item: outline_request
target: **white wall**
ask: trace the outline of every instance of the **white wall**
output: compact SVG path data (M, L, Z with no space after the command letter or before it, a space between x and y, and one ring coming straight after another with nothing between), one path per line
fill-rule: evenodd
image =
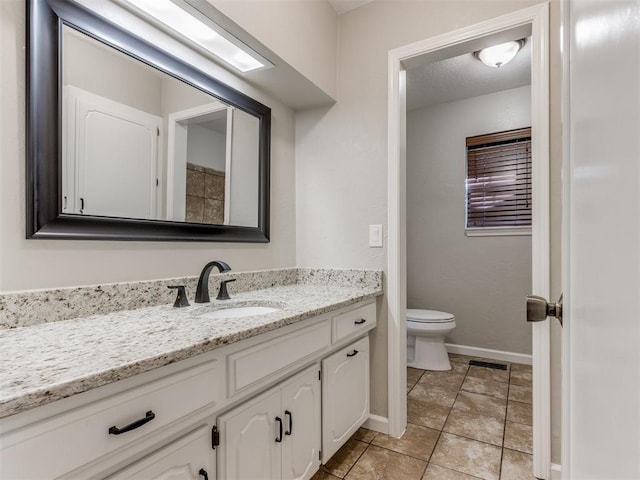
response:
M216 8L251 34L264 45L280 56L287 63L297 70L332 98L336 97L336 57L338 38L337 32L338 16L326 0L268 0L207 0Z
M389 50L538 3L534 0L507 0L497 1L475 0L427 0L410 2L394 2L376 1L339 16L339 31L337 103L331 107L298 112L296 116L296 202L297 259L300 266L330 266L372 268L386 268L386 249L367 249L368 224L383 224L386 232L387 216L387 62ZM372 413L387 415L387 351L386 308L383 304L378 328L372 338ZM559 104L553 107L552 140L554 148L559 148ZM553 32L551 53L557 69L558 31ZM552 175L559 175L560 158L555 157ZM559 208L559 197L557 189L552 198L555 208ZM559 253L559 237L554 237L554 251ZM558 4L552 10L552 19L559 14ZM559 81L552 85L552 92L559 92ZM559 279L559 269L554 269L554 273ZM559 212L554 219L559 222Z
M226 135L222 133L201 126L197 124L188 125L187 162L221 171L224 171L226 167Z
M0 58L1 82L0 113L1 117L0 142L0 158L2 162L0 192L0 291L7 291L174 277L198 274L205 263L213 259L225 259L236 270L248 270L295 266L295 211L294 114L290 109L263 94L243 80L220 70L220 75L225 82L272 107L271 213L271 244L246 244L147 242L62 241L25 240L25 0L2 0L0 4Z
M256 157L258 150L259 126L257 118L239 109L234 109L233 115L232 156L230 186L229 215L229 225L257 226L258 222L258 196L259 164Z
M112 100L119 103L127 105L154 115L161 116L162 98L162 74L114 49L65 26L63 38L63 80L65 85L69 84Z
M435 309L453 313L456 318L456 329L446 338L449 343L527 354L531 353L531 327L527 323L524 299L531 291L531 236L466 237L465 232L465 137L531 126L531 90L528 86L492 94L437 105L412 111L407 116L407 308Z

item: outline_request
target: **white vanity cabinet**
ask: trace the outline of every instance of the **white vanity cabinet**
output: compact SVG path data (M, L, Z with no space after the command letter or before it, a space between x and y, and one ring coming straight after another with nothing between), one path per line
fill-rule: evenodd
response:
M367 419L369 414L369 352L368 333L376 324L376 301L371 299L331 312L327 312L137 375L0 419L0 479L117 480L253 480L262 479L308 480Z
M11 417L3 420L0 438L0 479L46 479L51 478L82 479L91 478L94 471L84 469L86 465L100 463L104 458L125 459L149 449L159 442L168 440L189 425L184 422L198 412L216 409L216 403L223 400L224 391L218 385L224 386L224 369L221 361L210 357L206 363L184 369L150 381L148 374L127 379L125 391L118 385L108 385L81 395L50 404L33 411L24 412L20 417L29 424L14 429ZM78 404L61 412L57 408L70 402Z
M264 393L224 414L218 420L218 427L220 431L220 445L218 449L219 479L241 479L306 480L311 478L319 468L320 462L319 454L321 442L320 424L321 406L320 364L315 364Z
M322 422L323 428L323 439L322 454L324 464L334 454L367 419L369 415L369 337L365 337L322 360L323 384Z

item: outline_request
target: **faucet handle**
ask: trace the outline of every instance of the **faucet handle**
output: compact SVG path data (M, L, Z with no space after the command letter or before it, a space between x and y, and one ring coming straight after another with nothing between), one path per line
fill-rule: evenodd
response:
M226 300L230 299L230 297L227 290L227 284L231 282L236 282L236 278L232 279L221 281L219 290L218 294L216 298L218 300Z
M188 299L186 294L185 285L175 285L173 286L168 286L169 289L177 289L177 294L175 302L174 301L173 307L185 307L190 306Z

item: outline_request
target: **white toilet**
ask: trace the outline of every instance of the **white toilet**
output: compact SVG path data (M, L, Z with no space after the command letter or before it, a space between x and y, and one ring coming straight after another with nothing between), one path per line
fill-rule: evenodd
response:
M454 314L432 310L412 309L407 309L407 365L411 367L428 370L443 371L452 369L444 344L445 336L454 330L456 326Z

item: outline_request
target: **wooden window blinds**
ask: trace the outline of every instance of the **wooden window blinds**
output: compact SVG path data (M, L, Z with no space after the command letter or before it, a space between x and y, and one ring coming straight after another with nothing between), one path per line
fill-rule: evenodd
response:
M531 194L531 127L466 138L467 160L466 199L466 228L501 227L522 227L531 226Z

